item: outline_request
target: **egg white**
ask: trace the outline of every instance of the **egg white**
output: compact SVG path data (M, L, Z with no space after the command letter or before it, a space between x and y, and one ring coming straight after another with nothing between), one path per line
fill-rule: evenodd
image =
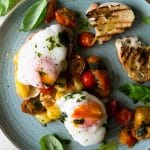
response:
M57 104L60 108L61 111L66 113L67 116L64 122L64 124L66 127L68 131L72 136L75 141L79 142L82 146L86 146L100 143L104 138L106 132L106 128L102 126L104 125L103 124L107 123L107 116L104 104L96 97L88 93L88 92L83 91L78 93L72 94L72 96L67 96L71 94L69 94L57 100ZM87 128L79 127L75 127L74 122L73 124L73 119L71 116L75 109L76 108L87 101L89 100L97 102L98 105L100 105L102 110L103 116L102 118L99 122L92 126ZM79 99L83 96L87 97L79 102Z
M65 59L67 54L67 47L63 46L57 47L55 47L51 50L48 49L47 44L47 39L52 36L57 36L59 32L60 33L63 32L65 28L60 25L56 24L57 25L52 25L43 30L41 30L33 35L32 38L28 39L19 51L18 55L17 72L17 80L22 83L26 85L31 85L35 87L41 87L43 86L39 74L36 69L37 69L37 64L39 68L43 58L44 61L45 59L45 64L43 65L47 65L46 68L53 71L51 71L51 75L55 78L57 78L62 70L62 63ZM53 65L50 68L50 63L51 61ZM42 69L42 64L41 67Z

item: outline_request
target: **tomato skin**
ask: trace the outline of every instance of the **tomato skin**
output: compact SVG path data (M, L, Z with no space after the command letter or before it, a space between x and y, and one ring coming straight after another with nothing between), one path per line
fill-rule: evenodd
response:
M88 48L94 45L95 43L95 34L91 32L83 32L79 34L78 41L80 46L84 48Z
M92 73L91 71L87 71L83 72L83 74L81 76L81 80L83 84L85 87L86 88L90 88L94 87L94 86L96 83L95 78Z
M113 116L114 117L117 112L120 108L118 101L114 99L113 99L109 101L105 104L107 112L110 117Z
M131 119L132 117L132 113L129 109L125 108L122 108L121 110L116 113L115 118L118 123L122 125L127 125Z
M70 10L66 8L62 8L58 9L55 13L55 17L58 23L65 26L72 28L76 26L77 22L75 14Z
M128 147L132 147L134 144L135 146L135 144L137 141L136 137L134 137L133 133L133 129L132 125L131 128L129 124L128 126L126 126L122 129L120 134L119 137L119 142L122 144L128 145Z
M53 87L49 87L47 88L40 88L40 92L44 94L49 94L53 91Z
M137 139L131 134L130 133L130 137L127 141L128 148L129 147L130 147L134 146L137 141Z
M56 8L57 8L56 4L56 0L50 0L52 1L48 1L47 10L45 18L45 23L48 24L49 24L52 19L54 19L55 15Z

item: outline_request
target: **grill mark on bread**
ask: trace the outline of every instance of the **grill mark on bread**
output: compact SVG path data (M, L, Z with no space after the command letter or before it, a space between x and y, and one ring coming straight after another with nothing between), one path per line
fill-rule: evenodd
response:
M133 11L127 6L123 4L119 3L107 3L101 4L93 3L89 8L86 15L88 18L91 25L95 28L97 39L101 45L104 41L107 41L111 39L114 34L118 34L124 32L126 28L132 27L131 26L135 17Z
M125 5L117 4L119 5L109 5L108 7L108 4L104 6L103 6L100 4L96 4L96 6L94 7L95 8L89 11L90 14L90 12L93 13L93 11L98 10L99 11L100 10L102 12L106 12L110 11L119 10L129 9L129 7Z
M130 38L126 38L120 39L119 43L122 45L117 46L117 43L116 45L118 52L119 59L120 61L127 73L130 78L138 82L145 82L150 80L150 47L147 46L147 47L140 43L138 42L140 41L135 41L133 40L137 40L133 38L135 37L128 37ZM132 38L132 42L130 41Z
M117 12L117 13L122 11L126 11L127 10L128 11L130 9L125 8L127 9L123 9L111 10L105 11L101 11L101 8L100 10L98 9L93 10L85 15L88 17L97 16L105 16L105 14L107 18L108 17L112 16L112 14Z
M126 49L127 50L122 50L121 53L122 61L125 65L127 61L130 56L132 49L131 50L128 46ZM125 51L126 51L126 52L125 53Z
M112 36L114 34L120 33L124 32L124 29L122 28L117 28L116 30L112 31L113 30L107 31L106 31L102 33L99 31L97 31L97 37L101 37ZM98 34L99 33L101 34Z
M99 25L108 26L113 26L120 27L120 26L124 28L126 27L130 27L132 23L130 22L110 22L109 21L110 25L107 24L109 23L104 22L106 23L103 23L99 21L93 25L93 27L97 27Z

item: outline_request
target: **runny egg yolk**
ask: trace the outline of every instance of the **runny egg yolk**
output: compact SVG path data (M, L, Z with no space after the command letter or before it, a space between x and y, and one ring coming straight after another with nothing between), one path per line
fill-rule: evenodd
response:
M82 122L84 123L80 124L81 125L84 127L89 127L96 124L98 122L102 119L103 115L102 110L100 104L96 103L98 102L93 101L89 101L85 103L84 103L76 108L73 113L72 116L72 118L77 119L81 119L84 121Z

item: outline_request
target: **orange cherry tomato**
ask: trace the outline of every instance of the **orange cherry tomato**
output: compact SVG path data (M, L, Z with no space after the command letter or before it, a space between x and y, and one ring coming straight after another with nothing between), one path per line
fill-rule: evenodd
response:
M82 47L87 48L93 46L95 43L95 34L91 32L83 32L79 34L79 39L78 37L79 45Z
M58 9L55 13L55 17L58 23L71 28L75 27L77 23L76 17L74 13L70 10L66 8L62 8Z
M52 1L48 1L47 10L45 18L45 23L48 24L49 24L52 19L55 18L55 12L57 7L56 4L57 3L56 0L50 0Z
M94 87L94 86L96 83L95 78L92 73L91 71L87 71L83 72L83 74L81 76L81 80L83 84L86 88L90 88Z
M135 146L135 144L137 141L136 137L134 137L133 133L132 129L133 131L133 127L129 125L127 126L126 126L122 129L120 134L119 137L119 142L122 144L128 145L128 147L132 147L134 144Z

